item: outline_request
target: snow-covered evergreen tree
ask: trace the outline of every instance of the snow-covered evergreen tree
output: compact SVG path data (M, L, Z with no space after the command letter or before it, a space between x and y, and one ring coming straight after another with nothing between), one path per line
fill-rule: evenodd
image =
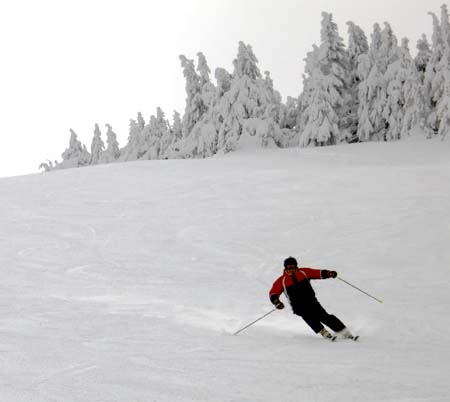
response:
M147 133L146 142L146 151L140 155L140 159L157 159L164 158L165 152L172 143L172 136L169 129L169 125L161 108L157 106L157 111L156 116L150 116L150 122L143 132Z
M157 130L156 135L159 139L159 149L157 155L159 159L167 158L166 154L170 149L172 145L176 138L173 133L162 109L158 107L157 110L157 116L156 120L157 124Z
M425 34L423 34L421 38L417 41L417 53L415 59L414 59L416 67L420 74L421 79L421 83L423 84L426 70L428 63L431 57L431 52L430 45Z
M310 104L311 98L313 91L314 87L313 78L314 71L319 68L319 57L320 49L315 45L313 45L313 50L307 53L305 60L304 58L305 64L303 78L303 90L298 99L298 107L297 120L296 127L299 134L303 132L306 126L307 122L309 118L305 113L305 111Z
M348 41L349 71L350 79L352 83L359 82L359 79L357 71L358 63L358 59L360 55L368 53L369 48L368 41L366 35L362 29L352 21L347 22L348 28Z
M42 162L39 166L39 170L43 169L46 172L48 172L58 168L59 165L57 161L53 162L50 160L45 161L47 162Z
M435 84L441 80L435 76L438 74L441 64L440 62L444 53L444 42L440 25L439 20L434 13L428 13L432 17L433 23L432 46L432 52L428 63L426 67L424 78L424 90L428 115L427 122L428 126L437 133L439 126L436 113L436 106L442 94L440 91L440 87Z
M99 163L101 154L104 150L104 143L101 137L101 132L99 127L98 124L95 124L94 135L91 145L91 160L90 164L95 165Z
M433 44L437 43L436 50L434 47L429 65L433 68L429 75L427 69L425 78L428 85L430 99L429 103L431 107L431 112L429 116L428 123L435 132L441 132L440 127L440 123L441 109L440 104L444 102L444 93L447 83L448 72L450 68L450 62L449 58L450 50L450 27L449 16L447 7L444 3L441 7L441 18L439 27L435 26L438 24L437 17L433 15L434 25L434 29L433 36L436 35L436 42L433 38ZM426 80L431 78L431 82Z
M281 115L279 124L282 129L286 128L291 130L295 129L297 123L298 113L298 99L293 97L288 96L285 104L281 104Z
M222 69L216 69L217 85L212 103L202 118L194 127L188 137L184 139L181 153L182 157L208 157L219 151L227 152L236 149L241 139L245 138L247 142L252 142L257 146L265 147L273 142L279 146L285 146L284 135L276 120L279 120L281 99L280 95L274 90L272 80L268 74L263 78L257 65L257 59L251 46L239 41L238 55L233 62L234 70L232 75Z
M103 151L100 156L100 163L112 163L118 160L120 156L120 151L119 144L117 140L117 135L112 129L111 125L106 124L107 132L106 134L107 138L107 145L106 150Z
M370 57L367 53L359 56L358 61L358 75L361 81L358 87L358 123L357 136L360 141L368 141L374 136L374 125L378 125L377 120L372 123L373 117L372 112L374 103L378 89L378 83L381 79L381 78L376 65L372 66L372 62Z
M214 100L216 90L214 85L210 82L210 75L211 71L208 65L205 57L203 52L197 53L198 60L197 69L200 79L200 89L203 102L207 110L211 106Z
M257 65L258 61L250 45L239 42L238 53L236 58L233 62L234 67L233 78L230 89L223 97L219 105L218 118L221 123L218 134L218 149L228 152L235 149L242 136L251 137L261 146L266 147L272 141L281 146L285 145L282 131L272 116L276 113L277 104L274 103L273 88L269 89L271 84L264 80Z
M395 62L399 58L398 51L398 42L390 24L385 21L383 30L381 32L381 45L379 49L379 59L375 61L377 61L380 71L384 74L387 70L390 64Z
M450 129L450 27L448 10L445 4L441 8L441 31L443 46L443 54L437 66L435 75L432 84L433 101L434 99L437 103L436 110L436 122L435 127L438 127L438 133L442 139L446 138Z
M232 76L228 71L223 68L216 68L215 73L215 77L217 82L216 99L221 98L224 94L230 90L231 86Z
M339 80L332 74L324 75L320 69L316 69L313 74L312 81L312 92L310 98L310 103L304 113L308 116L305 128L300 136L300 146L316 145L314 146L332 145L337 143L340 135L338 126L339 118L335 111L333 98L334 88L339 85Z
M371 40L368 53L372 62L377 62L382 59L381 58L382 37L382 33L380 25L376 22L373 27L373 31L371 35ZM380 70L382 70L381 67Z
M77 135L74 130L70 129L70 140L69 147L63 152L62 157L63 161L59 164L58 168L67 168L80 167L89 165L91 157L85 146L78 140Z
M258 65L257 67L258 61L252 49L251 45L244 45L246 44L240 40L238 50L238 54L236 58L233 62L234 69L233 76L234 79L238 79L244 77L250 78L252 80L256 80L262 78Z
M137 119L137 124L140 130L143 130L146 124L141 112L138 112Z
M438 133L444 140L448 135L450 131L450 70L447 69L444 74L444 84L443 95L437 107L437 117L439 121L439 128ZM450 52L448 48L444 54L446 58L450 59Z
M218 136L219 128L222 122L220 115L221 106L223 97L231 89L232 75L222 68L215 69L215 76L217 83L214 94L207 110L200 121L193 128L190 135L176 142L170 149L170 153L173 157L194 158L206 157L214 155L218 150Z
M196 123L200 121L207 109L207 106L204 101L202 94L201 78L196 72L193 60L188 59L183 55L179 56L183 70L183 73L186 79L186 91L187 95L186 102L185 113L183 117L183 136L185 137L189 135Z
M358 132L358 138L362 141L377 139L378 140L384 140L394 137L385 135L391 123L396 127L391 129L395 131L398 126L397 115L391 117L391 113L395 113L398 109L396 105L398 93L397 94L399 83L396 81L391 83L390 80L395 80L394 67L389 67L399 59L399 49L397 44L397 40L389 24L385 22L383 31L378 24L375 24L370 43L368 55L363 55L359 57L359 63L358 70L361 81L359 85ZM393 99L388 99L391 95Z
M443 93L445 78L446 71L449 67L448 63L444 56L445 56L446 49L450 46L448 39L450 35L449 30L449 17L446 5L443 5L441 9L441 19L439 28L440 38L439 42L440 46L439 53L439 60L435 66L435 73L431 82L431 97L434 104L437 104L441 98Z
M181 140L182 136L182 123L180 113L176 111L174 111L173 118L173 122L170 129L174 138L174 141L178 141Z
M282 99L281 94L276 90L274 88L274 84L269 71L264 71L264 85L269 97L269 101L272 107L266 109L266 113L265 118L272 118L279 125L281 117Z
M347 22L348 28L348 36L349 74L351 98L349 102L349 110L350 122L349 127L350 137L350 141L357 139L358 125L358 109L359 105L358 96L358 89L360 81L358 73L358 62L359 56L368 53L368 43L367 38L363 30L358 26L352 22Z
M425 106L424 102L423 87L420 73L417 69L416 64L410 53L408 45L409 42L407 38L403 38L401 47L399 50L399 78L401 85L402 119L400 134L401 138L405 138L415 126L419 124L423 128L424 122Z
M303 92L299 99L299 119L297 124L300 135L300 145L317 144L321 145L335 143L351 139L356 123L355 115L352 111L352 92L349 65L349 55L339 34L337 26L333 20L332 14L323 12L321 26L321 43L319 47L314 47L305 60L305 71ZM337 117L338 132L334 130L334 121L330 128L331 137L325 141L310 140L309 132L312 122L317 119L317 110L322 108L311 104L315 102L321 102L326 98ZM324 77L326 83L320 83L316 77ZM323 90L328 90L328 96L322 95ZM315 114L311 117L309 113ZM323 108L328 110L328 106Z
M171 159L180 157L180 151L183 145L182 122L180 112L174 111L172 120L172 124L169 128L171 135L171 142L163 154L163 158Z
M137 121L133 119L130 119L129 128L129 134L128 141L126 145L120 152L119 161L133 161L138 160L142 148L141 133L141 129Z
M342 38L339 34L337 24L333 21L332 14L323 11L321 25L321 44L319 50L319 63L321 71L325 76L332 76L328 83L328 88L331 98L332 105L338 117L338 124L340 131L337 142L352 138L351 129L356 126L356 121L352 119L351 106L352 97L349 64L349 55L346 49Z
M401 133L403 117L402 81L400 76L401 72L400 61L389 65L385 75L387 85L386 92L386 98L383 109L383 117L386 123L386 129L384 135L384 140L399 140Z

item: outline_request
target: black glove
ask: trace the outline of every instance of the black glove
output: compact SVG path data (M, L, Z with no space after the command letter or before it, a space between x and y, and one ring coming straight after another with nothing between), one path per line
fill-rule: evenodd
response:
M274 300L274 304L277 309L280 309L278 310L284 309L284 305L280 300L276 300L275 302Z
M327 271L326 274L326 278L336 278L337 276L337 272L335 271Z

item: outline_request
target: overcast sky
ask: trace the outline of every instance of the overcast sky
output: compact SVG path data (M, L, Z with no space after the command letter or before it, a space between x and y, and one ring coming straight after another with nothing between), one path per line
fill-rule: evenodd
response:
M103 134L105 123L112 124L122 147L127 141L129 119L142 112L146 122L159 105L171 121L174 108L183 114L185 101L184 80L178 56L183 54L196 60L196 52L203 51L213 74L216 67L223 67L232 73L232 61L236 56L239 40L251 44L258 60L261 71L270 70L276 88L283 97L298 96L301 90L303 59L314 43L319 43L321 11L332 12L344 41L348 39L346 22L350 20L361 26L369 38L374 22L390 22L398 38L408 37L414 55L416 42L423 32L431 39L432 23L427 11L433 11L439 15L442 0L306 0L75 0L1 0L0 5L0 177L38 172L38 165L47 159L59 160L69 141L69 128L73 128L89 150L95 123L99 124Z

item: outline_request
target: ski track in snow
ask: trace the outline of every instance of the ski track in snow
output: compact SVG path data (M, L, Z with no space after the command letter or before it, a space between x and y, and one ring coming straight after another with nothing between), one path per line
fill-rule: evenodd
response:
M206 160L138 162L69 170L0 180L0 270L0 401L73 402L296 401L447 402L450 349L445 341L450 332L447 310L450 301L448 271L450 260L450 145L431 141L421 143L362 144L322 149L249 151ZM342 277L385 301L379 304L336 279L312 283L322 304L362 336L359 342L343 341L325 342L287 309L270 315L236 337L231 334L271 309L267 291L281 271L280 263L288 255L295 255L307 266L336 269Z

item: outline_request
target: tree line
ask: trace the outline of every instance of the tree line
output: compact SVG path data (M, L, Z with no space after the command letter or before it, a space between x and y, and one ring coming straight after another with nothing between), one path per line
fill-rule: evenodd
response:
M103 141L100 127L96 123L90 150L78 140L76 133L71 128L69 146L63 153L61 162L45 162L39 167L48 170L136 160L187 158L203 158L236 150L244 140L260 147L276 146L281 148L292 147L320 146L369 141L395 141L408 137L412 129L418 128L429 138L437 136L444 139L450 130L450 27L448 9L443 3L439 17L434 13L430 13L433 25L431 44L425 35L418 39L416 57L411 56L408 38L403 38L399 43L389 23L375 24L369 41L364 31L352 21L347 23L348 40L345 44L330 13L322 13L320 45L314 45L306 57L302 93L296 98L289 96L284 104L280 93L275 89L269 71L262 73L251 45L240 42L232 74L222 67L214 71L215 84L211 79L211 72L204 54L197 53L197 63L183 55L179 57L186 84L186 103L183 115L175 111L170 122L159 107L147 122L140 112L130 121L128 142L122 149L111 126L106 124L106 146Z

